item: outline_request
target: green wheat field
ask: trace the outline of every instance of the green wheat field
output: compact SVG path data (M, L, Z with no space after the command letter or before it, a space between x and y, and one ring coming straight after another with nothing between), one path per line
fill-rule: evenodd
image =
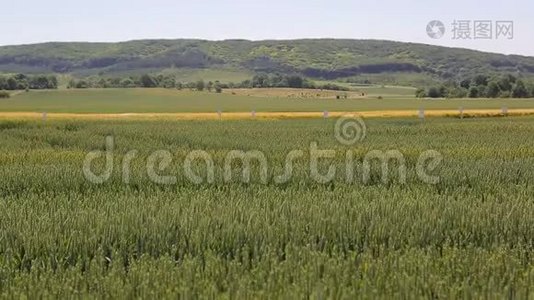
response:
M440 298L532 298L534 294L534 138L534 116L493 118L430 118L424 121L413 118L388 118L366 119L367 134L364 140L351 146L340 144L334 136L335 119L199 121L141 120L0 120L0 295L4 298L242 298L341 299ZM370 180L345 180L345 153L350 150L358 163L370 150L394 150L402 153L406 161L407 177L405 185L394 175L386 183L379 179L379 165L373 165ZM220 178L225 154L234 149L262 151L269 162L268 183L260 183L254 165L251 183L223 182ZM82 168L87 152L105 149L105 139L110 136L114 139L112 175L104 184L94 184L85 179ZM187 154L198 148L212 155L215 165L215 182L196 184L185 178L182 165ZM311 180L308 172L310 143L335 151L335 158L322 161L322 173L331 165L336 169L335 179L325 185ZM157 184L148 179L146 168L148 158L156 149L172 153L172 162L157 172L176 177L175 184ZM420 153L433 149L443 155L443 161L431 174L440 178L437 184L424 183L416 176L416 163ZM0 104L0 111L26 111L31 108L61 111L67 98L39 103L31 92L16 102ZM296 149L304 150L304 157L295 161L293 179L279 185L270 179L282 172L287 153ZM118 112L119 108L102 96L100 103L86 103L80 96L70 112ZM125 184L121 172L124 155L135 149L138 155L132 160L130 182ZM158 112L166 95L144 102ZM288 109L274 100L268 104L273 110ZM187 112L187 101L177 101L172 104ZM105 167L102 159L96 163L95 172ZM140 99L130 109L143 110ZM229 101L227 109L243 104ZM315 108L314 103L304 105L303 110ZM193 166L202 174L203 167L200 163ZM245 109L260 108L252 103Z

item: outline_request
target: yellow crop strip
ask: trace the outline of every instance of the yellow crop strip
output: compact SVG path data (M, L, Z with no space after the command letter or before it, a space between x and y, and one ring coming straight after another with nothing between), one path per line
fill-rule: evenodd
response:
M45 116L43 113L21 112L0 112L0 119L37 119L41 118L62 119L84 119L88 120L109 119L162 119L195 120L230 119L230 120L249 119L257 118L272 119L311 118L324 118L324 112L256 112L253 116L252 112L223 112L219 115L218 113L133 113L118 113L101 114L89 113L85 114L79 113L47 113ZM364 117L417 117L420 113L415 110L379 110L381 111L347 112L329 112L327 117L337 117L351 115L356 115ZM494 109L476 109L472 110L464 110L463 117L495 117L504 115L502 110ZM459 110L426 110L424 116L435 117L461 117ZM509 109L506 116L521 116L534 114L534 109Z

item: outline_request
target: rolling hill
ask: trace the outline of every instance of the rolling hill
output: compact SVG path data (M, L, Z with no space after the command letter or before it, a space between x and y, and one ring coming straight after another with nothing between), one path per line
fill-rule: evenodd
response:
M328 80L343 80L348 82L363 83L367 82L408 84L461 78L481 73L487 74L510 73L526 77L534 77L534 57L488 53L470 50L391 41L323 39L267 41L228 40L224 41L188 40L144 40L115 43L49 43L0 47L0 73L50 73L71 74L75 76L132 74L170 72L194 76L217 76L217 74L233 76L237 79L259 72L294 74L301 74L310 78Z

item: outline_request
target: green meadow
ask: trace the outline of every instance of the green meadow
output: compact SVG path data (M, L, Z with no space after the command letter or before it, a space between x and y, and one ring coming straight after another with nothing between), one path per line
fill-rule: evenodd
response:
M296 112L347 111L416 110L421 108L430 109L452 109L456 110L462 107L466 109L501 109L504 105L510 109L527 109L534 108L534 101L530 99L453 99L431 100L417 99L412 96L398 94L406 91L402 88L388 88L376 87L365 90L370 93L368 99L313 99L278 97L267 98L203 92L181 91L170 89L99 89L77 90L33 91L19 93L8 99L0 99L0 112L101 113L144 113L203 112L214 112L219 110L227 112L245 112L254 110L260 112ZM379 94L383 95L381 100L377 98ZM387 91L392 93L388 97ZM380 93L385 90L384 94Z

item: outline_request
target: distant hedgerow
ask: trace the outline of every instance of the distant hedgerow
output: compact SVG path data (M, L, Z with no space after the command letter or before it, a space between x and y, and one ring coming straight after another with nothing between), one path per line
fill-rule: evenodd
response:
M0 91L0 99L3 99L10 98L10 93L9 93L5 91Z

